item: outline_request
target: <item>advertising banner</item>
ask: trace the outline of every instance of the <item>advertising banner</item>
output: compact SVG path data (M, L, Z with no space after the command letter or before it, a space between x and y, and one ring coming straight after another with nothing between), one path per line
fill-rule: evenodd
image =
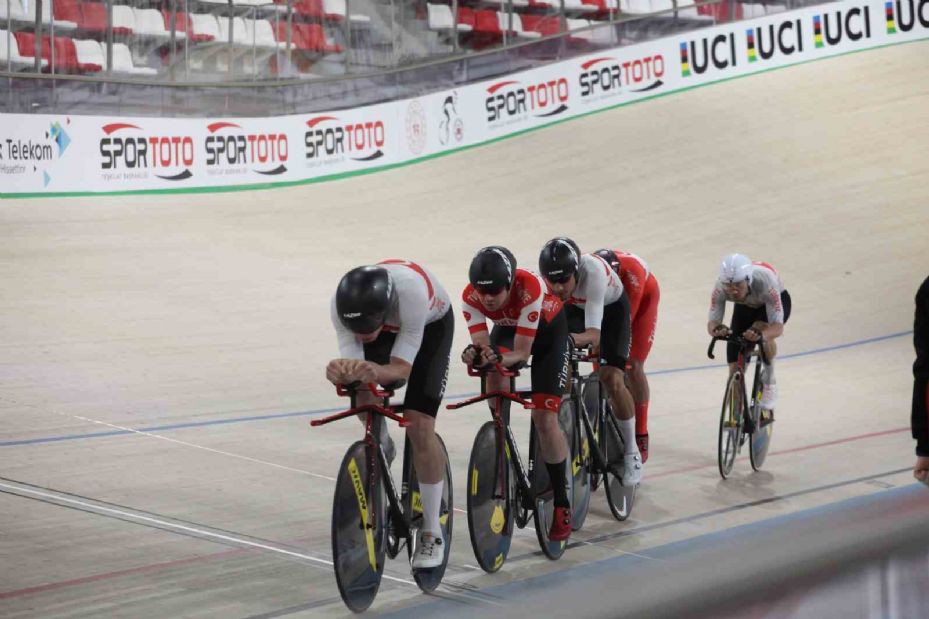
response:
M198 119L122 118L88 116L0 115L0 197L86 193L228 189L300 183L371 171L469 147L584 114L696 86L776 68L875 47L929 38L929 0L861 0L834 3L686 32L676 36L608 50L491 80L411 99L339 112L268 118Z

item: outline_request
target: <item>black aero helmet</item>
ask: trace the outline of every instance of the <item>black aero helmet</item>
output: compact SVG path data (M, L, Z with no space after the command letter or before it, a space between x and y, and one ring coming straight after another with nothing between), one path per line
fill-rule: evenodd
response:
M363 334L372 333L382 326L394 293L392 280L387 270L379 266L362 266L351 270L343 276L338 285L336 293L336 309L342 324L354 333Z
M580 259L580 249L574 241L566 237L556 237L545 244L539 256L539 271L548 280L558 283L566 281L577 272Z
M493 292L498 292L504 288L509 289L513 284L517 264L514 255L507 249L501 246L488 246L478 251L472 260L469 270L469 281L476 288Z
M618 274L620 273L620 260L616 253L609 249L600 249L592 253L602 259Z

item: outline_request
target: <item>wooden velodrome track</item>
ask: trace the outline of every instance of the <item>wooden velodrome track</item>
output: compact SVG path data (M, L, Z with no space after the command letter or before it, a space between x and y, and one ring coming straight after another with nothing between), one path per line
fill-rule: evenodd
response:
M352 421L310 430L308 419L341 406L322 371L336 349L327 309L335 283L348 268L394 256L421 261L458 299L472 251L491 242L509 245L523 265L533 268L540 245L554 234L570 234L587 250L609 245L644 255L660 280L662 297L656 342L650 358L652 453L632 519L614 522L601 493L594 496L587 524L558 563L541 557L532 530L520 532L502 572L489 576L474 567L464 511L458 511L452 558L441 595L480 600L484 588L630 553L648 558L650 548L912 483L913 444L908 427L911 384L913 294L929 270L929 114L929 44L925 41L815 62L628 106L410 167L331 183L270 191L180 196L111 197L0 202L0 558L0 617L251 617L346 616L332 576L329 523L333 477L345 447L361 433ZM716 427L725 371L705 357L708 297L720 255L737 250L776 265L792 293L794 312L780 347L778 421L765 471L753 473L744 458L729 481L720 481L715 462ZM470 445L484 411L441 412L437 425L450 450L459 508ZM402 560L389 562L374 612L423 603ZM477 387L454 362L448 386L449 399L473 393ZM466 342L466 330L458 320L454 356ZM517 421L524 438L527 416Z

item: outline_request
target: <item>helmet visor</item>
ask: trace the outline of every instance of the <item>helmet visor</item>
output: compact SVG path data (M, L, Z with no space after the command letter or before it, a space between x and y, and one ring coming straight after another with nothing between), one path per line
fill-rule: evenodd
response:
M560 271L554 274L546 274L545 278L552 283L559 284L563 284L568 282L574 273L568 272Z
M481 295L487 295L496 296L502 292L507 288L503 285L498 285L475 286L475 290Z
M362 335L368 335L373 333L383 326L384 318L384 314L372 315L343 315L341 317L341 321L344 326L355 334Z

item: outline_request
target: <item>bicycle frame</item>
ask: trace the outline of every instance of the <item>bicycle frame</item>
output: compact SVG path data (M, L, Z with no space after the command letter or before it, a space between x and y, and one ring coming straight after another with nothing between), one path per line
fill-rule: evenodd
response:
M515 390L515 378L519 375L518 371L509 370L498 363L487 369L476 369L468 364L468 376L479 376L481 380L481 395L470 398L458 403L446 405L448 409L455 410L494 398L494 405L490 412L497 432L498 444L504 445L511 455L516 478L521 507L526 511L534 509L534 496L530 479L535 465L533 456L535 435L530 433L530 457L527 468L523 467L518 447L509 422L509 406L504 407L504 403L515 402L527 409L533 409L533 404L524 397L532 392L519 391ZM487 375L491 370L509 379L509 391L498 390L487 392ZM496 498L503 498L506 480L499 472L505 470L506 451L499 449L495 472L499 494ZM519 526L525 526L524 521Z
M595 435L588 411L580 387L582 383L586 384L595 381L599 382L599 377L580 377L579 366L581 362L592 362L596 370L599 363L577 348L571 352L570 362L572 375L570 392L568 397L574 401L579 414L587 432L588 442L595 465L598 471L605 472L609 470L609 466L600 449L599 441L594 439ZM605 409L602 405L604 398L602 392L598 400L598 408L595 419L597 425L603 432L604 426L608 422Z
M394 394L393 389L382 389L372 382L365 385L336 385L337 395L350 397L350 409L310 422L311 427L317 427L350 417L366 414L364 442L368 445L369 463L369 470L376 470L383 479L396 536L408 539L411 535L410 526L410 514L405 513L392 476L389 465L380 443L381 424L374 422L381 416L395 421L403 428L411 424L398 413L402 405L390 405L389 400ZM411 465L409 450L404 448L404 457L401 492L407 492ZM358 391L368 390L376 397L381 398L381 404L369 404L358 406L357 401ZM375 492L378 481L378 475L370 475L368 492L370 497ZM378 466L374 467L376 457Z
M769 362L763 346L763 340L750 341L740 336L732 334L724 337L713 336L707 352L709 359L715 359L714 352L715 345L717 341L733 342L738 344L738 353L735 373L741 388L741 407L744 415L754 423L755 420L749 418L750 413L748 405L749 401L745 378L745 368L756 356L761 362L755 364L752 391L752 398L760 380L761 363L768 364Z

